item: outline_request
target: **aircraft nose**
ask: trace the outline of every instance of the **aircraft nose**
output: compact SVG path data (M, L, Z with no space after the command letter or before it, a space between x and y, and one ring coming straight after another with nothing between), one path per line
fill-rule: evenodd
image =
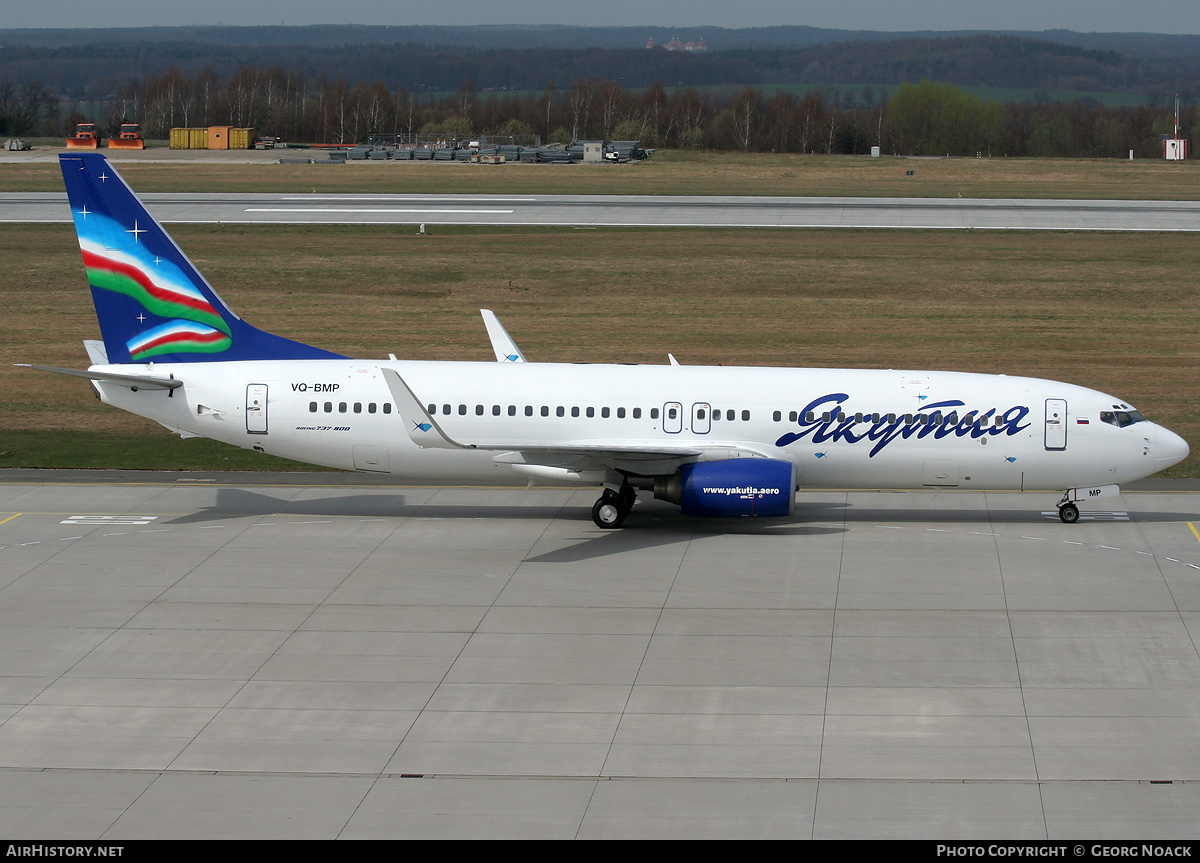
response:
M1183 461L1190 453L1189 445L1183 438L1167 429L1159 426L1156 433L1155 456L1156 469L1161 470Z

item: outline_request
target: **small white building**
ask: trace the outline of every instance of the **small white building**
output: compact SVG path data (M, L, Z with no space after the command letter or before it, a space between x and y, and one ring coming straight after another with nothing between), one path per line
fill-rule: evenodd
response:
M1163 153L1164 159L1171 161L1181 161L1187 158L1187 139L1163 138Z

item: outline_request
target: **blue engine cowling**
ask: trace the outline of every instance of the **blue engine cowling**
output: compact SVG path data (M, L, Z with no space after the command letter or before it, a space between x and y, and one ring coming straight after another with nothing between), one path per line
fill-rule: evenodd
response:
M793 514L796 484L796 468L791 462L773 459L743 458L685 464L675 475L655 481L655 496L680 505L685 515L713 517L785 517Z

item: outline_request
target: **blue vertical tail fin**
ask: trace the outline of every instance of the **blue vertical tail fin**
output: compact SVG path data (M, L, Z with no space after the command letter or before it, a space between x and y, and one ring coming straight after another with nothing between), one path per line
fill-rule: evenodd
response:
M60 154L60 165L109 363L190 362L280 359L330 359L340 355L267 333L245 323L230 309L161 226L152 217L104 156L96 153Z

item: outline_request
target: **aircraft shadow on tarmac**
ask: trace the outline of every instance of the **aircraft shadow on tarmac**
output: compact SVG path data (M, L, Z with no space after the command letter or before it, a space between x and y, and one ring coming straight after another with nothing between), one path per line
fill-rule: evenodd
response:
M332 517L474 519L559 519L579 521L581 530L587 533L579 538L596 555L671 543L708 534L733 535L800 536L837 532L857 523L1039 524L1057 523L1052 500L1046 506L1003 510L973 507L953 508L897 507L859 507L843 502L798 502L794 516L787 519L720 519L683 517L673 505L642 498L622 529L595 534L587 506L468 505L431 502L408 503L403 493L345 494L289 500L241 488L219 488L214 505L169 521L173 524L208 523L224 519L251 516L325 516ZM1084 510L1080 522L1129 521L1147 523L1185 522L1199 518L1195 513L1153 512L1129 512L1122 510Z

